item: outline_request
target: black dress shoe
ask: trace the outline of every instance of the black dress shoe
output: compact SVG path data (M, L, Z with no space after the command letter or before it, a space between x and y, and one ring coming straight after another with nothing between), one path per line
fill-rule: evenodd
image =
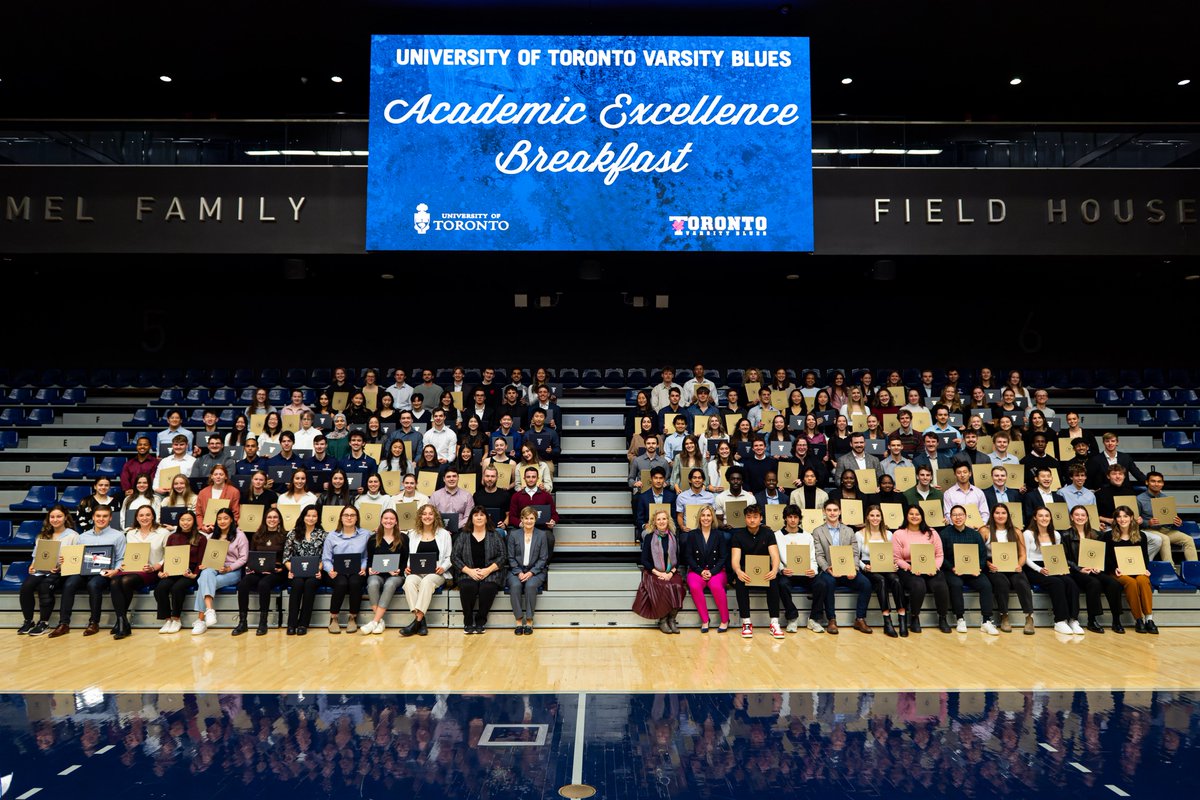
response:
M915 615L909 619L908 626L911 633L918 634L922 632L921 624L918 615Z
M257 627L256 632L256 636L263 636L267 634L269 629L268 623L266 619L261 619Z
M1147 634L1159 635L1159 630L1156 624L1153 620L1147 620L1145 624Z
M519 636L524 634L525 630L522 624L517 624L514 629L514 634Z
M286 631L286 636L292 636L296 635L297 631L296 627L292 626L289 626Z
M1147 633L1146 623L1140 618L1135 620L1135 632L1141 634Z
M1119 634L1123 634L1126 632L1124 627L1122 623L1118 619L1114 619L1111 628L1114 633Z
M428 632L427 624L424 618L422 618L416 631L417 635L426 636Z
M230 633L234 636L239 636L248 632L248 627L245 619L240 619Z
M29 633L33 628L35 624L32 619L27 619L29 620L25 620L17 632L20 635L24 635Z
M307 627L301 626L296 629L296 636L305 636L308 630Z
M530 625L523 625L523 631L524 635L533 635L533 630Z
M1087 631L1098 634L1104 634L1105 630L1095 619L1090 619L1086 627Z
M400 635L403 637L411 637L417 633L421 622L415 618L407 625L400 629Z
M907 638L909 634L909 631L907 621L907 617L904 613L903 614L898 615L898 629L900 637Z
M938 625L939 630L944 634L948 634L952 632L951 626L949 624L945 616L939 616Z
M114 640L120 640L126 638L131 635L131 628L127 618L123 617L119 617L114 628L113 636Z

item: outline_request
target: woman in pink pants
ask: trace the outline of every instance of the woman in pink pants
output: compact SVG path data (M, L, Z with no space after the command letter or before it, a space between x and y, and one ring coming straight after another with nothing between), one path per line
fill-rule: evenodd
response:
M706 587L712 595L720 616L719 634L728 631L729 614L726 584L726 570L729 559L729 549L723 533L716 526L715 511L711 505L706 505L699 510L697 527L689 533L684 547L686 564L688 568L687 585L699 614L701 622L700 633L707 633L709 629L709 615L704 593Z

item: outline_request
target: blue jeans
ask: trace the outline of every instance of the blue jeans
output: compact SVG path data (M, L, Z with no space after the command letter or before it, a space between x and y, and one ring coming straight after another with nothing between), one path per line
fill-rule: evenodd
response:
M204 601L206 595L215 597L216 590L224 587L235 585L239 582L241 575L240 569L224 573L220 573L212 569L203 569L198 578L198 587L195 593L194 610L199 613L204 611L206 607Z
M826 610L829 618L833 619L835 615L835 606L834 593L837 586L846 586L857 593L856 610L856 619L861 619L865 617L872 592L872 585L870 579L861 571L857 571L854 578L836 577L829 571L822 571L816 579L825 583L826 589Z

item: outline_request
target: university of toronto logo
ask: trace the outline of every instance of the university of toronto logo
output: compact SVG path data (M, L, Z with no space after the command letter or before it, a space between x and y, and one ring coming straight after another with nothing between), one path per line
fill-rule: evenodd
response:
M424 203L419 203L416 212L414 215L414 227L417 233L423 235L427 233L430 227L430 215L428 212L428 206Z

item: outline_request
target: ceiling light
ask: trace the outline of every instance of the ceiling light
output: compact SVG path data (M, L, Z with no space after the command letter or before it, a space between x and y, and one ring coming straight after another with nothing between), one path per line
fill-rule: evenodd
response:
M379 276L384 280L394 280L394 274L390 273L383 273Z
M852 148L848 149L840 149L839 152L844 155L864 155L871 154L872 150L869 148Z
M1191 274L1184 277L1184 280L1193 281L1200 280L1200 274Z
M366 157L370 154L368 150L355 150L351 153L357 157Z
M853 83L853 78L848 77L846 77L840 80L843 85L849 85Z
M343 83L343 78L337 75L332 75L330 80L335 83Z
M1186 86L1190 84L1192 80L1188 79L1183 79L1179 81L1178 81L1177 85L1183 87L1181 86Z
M943 149L909 149L907 152L908 155L938 155L942 153Z
M785 276L787 280L798 280L800 279L800 275L798 274L789 274Z
M246 156L256 157L278 156L282 154L279 150L249 150L244 152Z
M171 76L163 74L158 77L161 82L168 83L172 82Z
M353 151L347 150L318 150L315 155L329 157L347 157L353 155Z
M839 153L838 149L834 148L813 148L811 152L815 155L834 155Z
M1022 79L1019 77L1015 77L1010 80L1009 84L1013 86L1017 86L1022 83Z
M905 155L907 151L903 149L876 148L872 152L877 155Z
M285 156L312 156L316 155L316 152L312 150L283 150L279 152Z

